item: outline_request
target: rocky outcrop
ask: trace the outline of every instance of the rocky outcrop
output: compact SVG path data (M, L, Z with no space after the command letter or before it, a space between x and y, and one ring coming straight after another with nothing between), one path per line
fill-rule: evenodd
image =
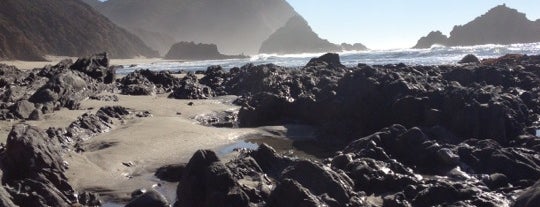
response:
M199 43L197 44L193 42L180 42L173 45L165 56L166 59L191 60L207 60L230 59L235 59L248 58L248 56L242 55L227 55L221 54L218 50L217 46L214 44L205 44Z
M68 184L67 179L64 174L65 166L62 158L60 154L60 146L57 140L47 139L47 134L40 129L24 124L14 126L8 137L5 154L2 160L2 166L4 173L2 178L2 182L16 189L10 190L14 203L20 206L67 206L77 203L77 199L74 189Z
M360 43L356 43L351 45L352 44L345 43L343 43L340 45L343 51L361 51L369 49L364 45Z
M0 10L0 58L5 59L38 60L44 60L44 55L75 56L84 56L103 51L108 51L113 58L131 58L137 56L156 57L157 53L149 48L137 37L117 26L105 17L92 9L80 0L48 0L44 1L16 0L6 0Z
M180 79L175 77L168 71L161 71L157 72L146 69L147 70L138 70L125 76L119 81L120 85L121 93L128 95L147 95L160 94L170 92L175 88L179 87L181 83Z
M524 192L520 193L519 197L517 198L513 205L513 207L522 207L533 206L540 202L540 181L537 182L537 183L526 190Z
M215 96L214 91L210 87L200 84L196 76L192 73L188 73L182 80L180 86L174 89L174 90L169 96L169 98L184 99L207 99Z
M418 49L430 48L431 47L434 45L448 45L448 37L441 32L439 31L432 31L426 36L420 38L417 43L413 48Z
M101 3L96 1L90 3L97 4L94 8L119 25L138 35L148 44L155 49L159 49L161 53L165 54L172 44L179 41L191 41L217 44L223 54L256 54L262 42L276 30L285 24L289 18L297 14L291 6L284 0L242 0L221 2L217 3L213 0L166 0L150 3L145 0L111 0ZM169 35L171 38L162 38Z
M428 48L435 44L440 44L448 46L463 46L489 44L504 44L523 43L540 42L540 24L536 21L532 21L526 18L525 14L521 13L514 9L510 8L503 4L495 7L491 9L486 13L478 17L472 21L464 25L455 26L451 32L448 39L439 32L432 32L426 37L421 38L418 43L414 48Z
M263 42L258 53L265 53L270 54L274 53L281 54L308 53L333 52L337 52L342 50L341 46L331 43L327 40L321 39L310 27L305 19L298 15L289 19L285 25L274 32L268 39Z

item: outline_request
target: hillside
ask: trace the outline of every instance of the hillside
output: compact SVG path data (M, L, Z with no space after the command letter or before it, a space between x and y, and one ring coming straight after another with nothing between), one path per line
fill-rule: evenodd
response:
M3 0L0 9L0 58L5 59L38 60L42 60L44 55L75 56L84 56L98 52L107 51L114 58L130 58L136 56L154 56L158 54L144 44L139 38L116 25L84 3L79 0Z
M114 22L138 35L150 46L157 49L163 54L167 52L171 45L178 41L188 41L213 43L219 45L223 53L230 54L236 54L245 53L252 54L257 52L262 42L270 36L275 30L284 25L289 18L297 14L291 6L284 0L231 0L227 1L209 0L162 0L158 1L136 0L110 0L103 3L98 3L95 8ZM165 36L169 36L174 39L158 41L153 40L140 33L158 33Z
M488 44L504 44L523 43L540 42L540 20L532 21L527 19L526 15L514 9L510 8L505 5L500 5L491 9L486 13L476 18L472 21L464 25L455 26L451 32L447 40L448 41L442 45L451 46L464 46ZM440 35L428 35L428 36L420 40L415 48L429 48L433 43L441 44L443 40Z

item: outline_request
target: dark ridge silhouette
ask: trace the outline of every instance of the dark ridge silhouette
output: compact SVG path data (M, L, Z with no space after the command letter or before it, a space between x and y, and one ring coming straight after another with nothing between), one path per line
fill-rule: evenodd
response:
M504 44L525 43L540 42L540 20L533 21L529 20L524 13L521 13L514 9L510 8L503 4L493 8L483 15L464 25L455 26L451 32L447 42L443 45L450 46L464 46L488 44ZM425 38L420 39L416 47L414 48L429 48L432 44L428 43L440 43L441 38L440 35L429 35Z
M7 59L36 60L43 60L43 56L47 54L65 56L86 56L97 52L106 51L114 58L131 58L135 56L156 56L157 53L144 44L139 38L116 25L84 3L79 0L2 0L0 8L0 58Z
M351 44L346 43L342 43L341 46L342 50L349 51L356 51L367 50L368 48L364 45L360 43L356 43L351 45Z
M101 3L96 0L86 0L99 11L117 24L136 34L154 49L159 49L162 54L167 52L170 46L177 41L211 42L219 45L223 53L230 54L237 54L242 53L253 54L257 52L262 42L270 36L275 30L284 25L289 18L297 14L291 6L284 0L230 0L226 1L214 0L162 0L158 1L138 0L111 0ZM172 37L176 41L153 41L150 36L141 35L141 29L147 32L158 33Z
M337 52L342 50L341 46L329 42L328 40L322 39L318 36L301 16L294 16L284 26L280 28L265 41L263 43L258 53L275 53L280 54L303 53L332 52Z
M243 58L247 58L247 56L241 55L227 55L221 54L218 50L217 45L213 44L205 44L199 43L197 44L193 42L180 42L173 45L169 51L165 56L166 59L196 60L228 59Z
M429 48L434 45L436 44L441 45L447 45L448 39L448 37L441 32L439 31L433 31L428 34L428 35L421 38L413 48L418 49L425 48Z

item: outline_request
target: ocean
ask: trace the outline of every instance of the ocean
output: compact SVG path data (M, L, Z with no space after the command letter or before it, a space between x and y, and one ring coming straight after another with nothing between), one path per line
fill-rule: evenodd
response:
M371 65L378 65L403 63L409 65L430 65L455 64L467 54L473 54L481 59L488 58L499 57L508 54L515 54L540 55L540 42L536 43L519 44L503 45L487 45L456 47L435 46L428 49L404 49L382 50L350 51L339 53L343 64L347 66L355 66L359 63L363 63ZM124 65L124 69L116 71L121 74L125 74L140 69L147 69L159 71L164 70L177 71L181 70L190 71L206 70L207 67L213 65L220 65L227 70L234 67L240 67L251 62L256 65L272 63L277 65L289 67L301 67L307 64L311 58L318 57L324 53L310 53L308 54L293 54L287 55L265 54L254 55L250 58L242 59L214 60L181 62L177 61L161 61L153 63L136 65L137 66Z

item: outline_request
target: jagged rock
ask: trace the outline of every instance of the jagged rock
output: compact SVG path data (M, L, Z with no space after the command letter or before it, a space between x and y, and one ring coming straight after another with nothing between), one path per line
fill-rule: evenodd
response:
M293 180L289 179L284 179L276 188L272 193L268 203L268 207L295 207L299 206L306 207L311 207L326 206L326 204L320 200L315 196L307 189L297 182Z
M480 62L480 61L476 56L472 54L469 54L467 55L461 59L458 63L461 64L479 64Z
M174 206L184 206L188 207L193 206L248 206L248 197L241 189L229 170L226 166L219 162L219 159L213 151L205 150L200 150L195 153L186 166L182 179L177 190L177 195L178 199Z
M160 193L152 189L152 190L147 191L141 195L140 195L136 197L125 206L127 207L169 207L170 205L166 198Z
M181 80L173 76L169 71L161 71L157 72L146 69L147 70L138 70L131 73L126 76L120 80L121 86L122 94L131 95L150 95L159 94L172 91L175 88L180 86Z
M538 182L523 192L519 194L519 196L513 204L512 206L515 207L525 207L534 206L540 203L540 181L538 181Z
M51 103L58 107L66 107L72 109L77 109L81 101L99 93L106 88L99 84L93 79L82 73L73 71L66 71L53 77L42 87L34 94L29 98L30 102L44 104Z
M182 99L206 99L214 97L215 95L214 91L209 87L198 83L196 82L185 82L183 85L177 88L170 94L169 98Z
M326 193L331 198L337 201L340 206L344 206L349 202L352 192L351 186L355 186L353 182L345 173L341 174L329 169L325 169L323 166L307 161L299 161L282 172L282 178L294 180L308 189L315 195L320 196Z
M16 204L22 206L67 206L77 202L75 197L73 188L68 184L67 179L64 174L65 167L63 161L60 151L61 150L57 141L47 138L47 134L38 128L23 124L19 124L14 126L8 137L6 148L5 155L2 161L4 173L3 182L11 186L22 186L16 191L10 191Z
M109 59L107 53L100 53L102 54L97 54L84 58L79 58L75 63L70 66L70 69L75 70L82 72L95 79L103 83L108 84L112 83L115 79L115 67L109 67Z

